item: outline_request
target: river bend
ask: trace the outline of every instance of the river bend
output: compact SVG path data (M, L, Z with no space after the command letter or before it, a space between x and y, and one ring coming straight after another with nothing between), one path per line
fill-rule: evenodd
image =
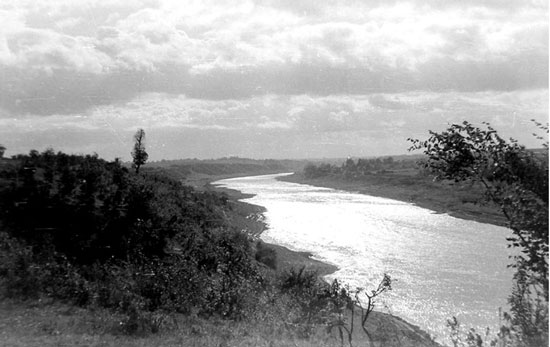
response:
M337 278L353 287L373 288L386 272L394 279L392 292L385 296L376 309L397 315L426 330L440 341L448 341L447 319L455 315L464 327L473 327L482 332L488 327L495 330L499 325L498 308L506 306L506 299L511 290L512 272L506 266L509 262L505 238L511 234L506 228L456 218L399 201L330 189L275 180L278 174L221 180L213 183L255 196L243 201L266 207L265 218L269 228L260 236L264 241L279 244L294 250L311 252L315 258L338 266L339 270L327 279Z

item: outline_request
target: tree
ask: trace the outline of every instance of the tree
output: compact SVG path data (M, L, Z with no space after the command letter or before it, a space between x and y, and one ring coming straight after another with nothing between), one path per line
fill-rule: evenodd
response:
M528 150L511 138L510 142L501 138L489 124L485 123L486 129L480 129L467 122L452 125L445 131L438 133L430 131L430 137L424 141L409 139L412 143L411 150L423 150L427 158L422 165L439 179L448 179L456 181L478 181L484 188L488 200L496 204L507 219L513 236L507 238L510 247L518 248L520 252L513 258L514 262L511 266L516 269L514 289L510 297L512 328L516 330L523 346L548 345L548 158L548 142L542 143L544 154ZM535 122L538 127L548 133L548 127Z
M3 158L6 148L6 147L0 144L0 159Z
M134 136L135 141L134 148L131 154L133 158L133 166L135 169L136 173L138 173L141 166L145 164L148 158L148 155L145 149L145 132L143 129L139 129Z

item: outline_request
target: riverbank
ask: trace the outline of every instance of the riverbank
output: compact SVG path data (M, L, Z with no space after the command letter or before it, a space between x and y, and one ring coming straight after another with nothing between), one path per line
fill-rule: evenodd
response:
M373 341L382 345L386 344L393 345L392 342L398 343L399 346L426 346L441 347L441 345L435 342L427 332L397 316L373 310L366 325ZM234 212L238 217L231 220L232 225L237 226L258 238L267 227L261 215L266 211L263 207L240 201L253 196L239 191L213 185L209 181L203 189L214 190L226 194ZM331 274L338 270L337 266L312 259L312 254L308 252L297 252L276 244L266 243L270 248L275 249L277 261L277 272L281 273L293 269L303 268L310 271L315 271L321 277ZM369 342L360 325L361 317L360 309L356 308L354 315L353 342L368 344ZM350 314L347 318L347 322L352 321Z
M453 217L501 226L507 226L507 221L496 206L484 204L482 190L467 186L463 187L456 185L443 184L429 180L429 178L389 173L371 175L355 180L351 180L332 175L316 178L309 178L300 173L276 178L279 180L289 182L329 188L407 202L440 213L445 213Z
M234 213L230 216L228 216L230 224L240 229L245 231L254 238L259 238L262 232L266 230L267 226L263 218L264 208L260 206L240 201L254 196L250 194L245 194L240 191L212 185L211 182L207 182L203 189L212 190L226 194L229 199L229 203ZM312 258L312 254L308 252L297 252L276 244L266 243L270 248L274 249L277 255L277 261L276 266L278 271L286 271L293 268L298 269L304 267L306 270L318 272L319 276L323 276L331 274L338 270L337 266L319 261Z

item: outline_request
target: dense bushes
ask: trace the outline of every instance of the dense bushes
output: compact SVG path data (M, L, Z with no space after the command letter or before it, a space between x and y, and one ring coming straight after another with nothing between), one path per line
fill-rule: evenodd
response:
M3 230L0 236L1 259L0 270L5 295L30 297L44 295L70 300L79 304L93 304L120 309L125 312L163 310L185 312L196 309L203 313L234 317L242 315L248 293L261 282L251 250L251 242L245 234L231 229L225 222L224 211L228 210L227 197L209 192L198 192L160 174L132 174L119 161L107 162L95 156L73 156L48 150L42 153L35 152L2 162L0 192L0 221Z
M264 264L269 267L273 269L277 269L277 256L275 250L266 245L261 241L256 242L256 248L255 259L259 262Z
M197 232L207 235L211 229L223 225L222 211L225 207L225 198L209 193L200 193L162 175L133 175L117 161L107 162L94 156L73 156L47 151L41 154L32 152L30 156L18 156L14 164L1 171L2 178L0 206L0 219L10 235L24 240L34 247L43 248L52 247L75 262L84 263L143 256L161 256L166 253L167 242L177 238L181 242L190 237L196 237Z
M327 323L332 300L338 296L331 286L321 283L316 274L302 271L285 273L280 279L273 271L277 266L276 251L261 242L254 243L246 234L229 226L231 209L226 196L211 192L201 192L185 186L158 171L137 174L128 170L119 161L107 162L95 156L74 156L48 150L42 153L35 152L0 161L0 291L3 296L22 298L52 297L80 305L105 307L127 315L121 326L127 333L154 332L159 328L158 313L179 313L235 319L270 320L270 324L283 324L286 329L296 329L306 335L313 324Z

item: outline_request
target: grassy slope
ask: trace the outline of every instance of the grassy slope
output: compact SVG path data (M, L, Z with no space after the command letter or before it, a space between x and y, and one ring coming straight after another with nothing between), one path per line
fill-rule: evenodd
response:
M203 346L207 347L232 346L292 346L296 347L317 346L340 346L336 330L330 335L322 328L315 330L307 340L294 334L289 334L283 323L268 325L261 321L244 323L213 318L209 319L178 315L165 316L165 323L160 333L147 336L127 336L120 333L118 327L122 318L102 310L86 310L63 304L47 302L25 302L1 301L0 306L0 346L26 347L73 346L100 346L104 347L149 346L167 347L172 346ZM370 321L369 329L374 341L385 342L391 346L437 346L411 326L398 319L383 315L374 315ZM354 345L366 345L368 340L357 325L353 337Z
M479 187L466 184L461 185L456 183L446 182L435 182L428 177L417 176L416 171L408 171L375 174L352 180L345 179L340 176L328 176L317 178L306 178L301 172L279 178L281 180L291 182L331 188L388 198L411 203L424 208L430 209L439 213L447 213L452 216L460 218L498 225L505 226L507 222L496 206L483 203L483 190Z

